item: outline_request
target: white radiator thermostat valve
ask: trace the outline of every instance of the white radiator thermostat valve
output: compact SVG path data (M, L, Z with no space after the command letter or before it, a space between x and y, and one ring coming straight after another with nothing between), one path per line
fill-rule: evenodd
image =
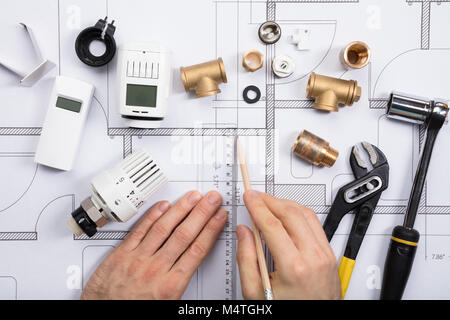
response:
M139 43L129 43L119 48L118 63L118 87L119 101L118 105L119 111L129 127L145 129L152 129L159 128L167 113L172 83L171 56L171 51L166 47L162 45L143 42Z
M282 78L286 78L290 76L294 73L295 69L295 63L292 58L287 55L283 54L282 54L275 57L272 63L272 68L273 72L277 77Z
M122 222L126 222L138 213L138 211L150 197L168 182L167 178L148 152L142 149L125 158L120 164L110 170L104 171L93 179L91 183L92 196L84 200L79 208L72 213L72 218L68 221L68 226L77 237L84 233L90 237L94 236L99 228L105 226L109 221Z
M310 30L308 29L297 29L293 35L291 35L291 43L296 45L297 46L297 50L301 51L305 51L310 49Z

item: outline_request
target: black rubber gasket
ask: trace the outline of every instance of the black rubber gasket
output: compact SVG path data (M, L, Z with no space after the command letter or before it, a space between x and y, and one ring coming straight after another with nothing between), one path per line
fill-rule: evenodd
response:
M255 86L251 85L251 86L246 87L244 91L243 92L243 98L246 103L251 104L257 103L261 98L261 92L259 88ZM255 93L256 93L256 97L252 99L250 97L249 99L248 93L251 91Z
M91 67L100 67L109 63L114 57L117 51L116 42L113 36L115 32L115 27L112 23L108 25L106 19L100 19L95 26L87 28L80 33L75 42L75 48L77 55L82 62ZM96 56L91 53L90 48L91 43L96 40L104 43L106 48L104 54L100 56ZM106 31L104 31L106 27Z

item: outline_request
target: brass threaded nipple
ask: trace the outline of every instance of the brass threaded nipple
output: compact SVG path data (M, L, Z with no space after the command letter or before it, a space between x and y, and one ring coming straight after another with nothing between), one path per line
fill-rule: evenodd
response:
M327 149L322 161L324 165L330 168L334 165L337 160L339 153L338 151L330 147Z
M338 151L330 147L330 144L326 141L309 132L305 129L298 137L292 149L292 152L302 159L316 166L321 167L325 166L328 167L332 167L335 163L339 155Z

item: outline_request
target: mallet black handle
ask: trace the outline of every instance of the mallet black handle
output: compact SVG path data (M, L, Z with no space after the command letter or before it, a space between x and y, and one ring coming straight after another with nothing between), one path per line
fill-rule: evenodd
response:
M422 155L416 175L406 213L404 225L396 227L393 232L391 241L386 260L385 265L381 295L380 299L385 300L401 300L408 281L413 264L420 236L418 231L413 229L426 179L432 153L436 138L439 130L435 128L430 128L428 132Z
M385 264L380 300L401 300L408 281L409 276L412 268L420 236L418 231L401 226L397 226L393 232L391 241Z
M407 228L413 228L414 226L418 211L423 191L426 181L428 171L431 160L434 147L438 134L442 126L436 127L431 124L427 132L426 140L423 148L422 153L416 174L407 209L403 226Z
M385 264L381 296L381 300L399 300L402 298L413 264L420 236L418 232L413 229L425 183L436 139L442 127L447 121L449 110L447 102L441 101L428 101L425 99L393 93L388 104L387 113L388 117L410 122L427 125L427 135L411 193L407 209L403 226L399 226L394 229L390 245Z

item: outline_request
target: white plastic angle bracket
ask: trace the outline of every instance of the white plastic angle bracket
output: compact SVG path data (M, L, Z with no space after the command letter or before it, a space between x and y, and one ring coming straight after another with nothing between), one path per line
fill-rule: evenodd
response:
M6 59L0 59L0 65L14 74L21 78L20 85L30 87L36 83L50 71L57 66L54 63L42 57L42 54L37 41L31 28L24 23L20 23L21 26L23 26L32 44L35 55L39 61L39 64L30 72L24 72L12 64L4 61Z

